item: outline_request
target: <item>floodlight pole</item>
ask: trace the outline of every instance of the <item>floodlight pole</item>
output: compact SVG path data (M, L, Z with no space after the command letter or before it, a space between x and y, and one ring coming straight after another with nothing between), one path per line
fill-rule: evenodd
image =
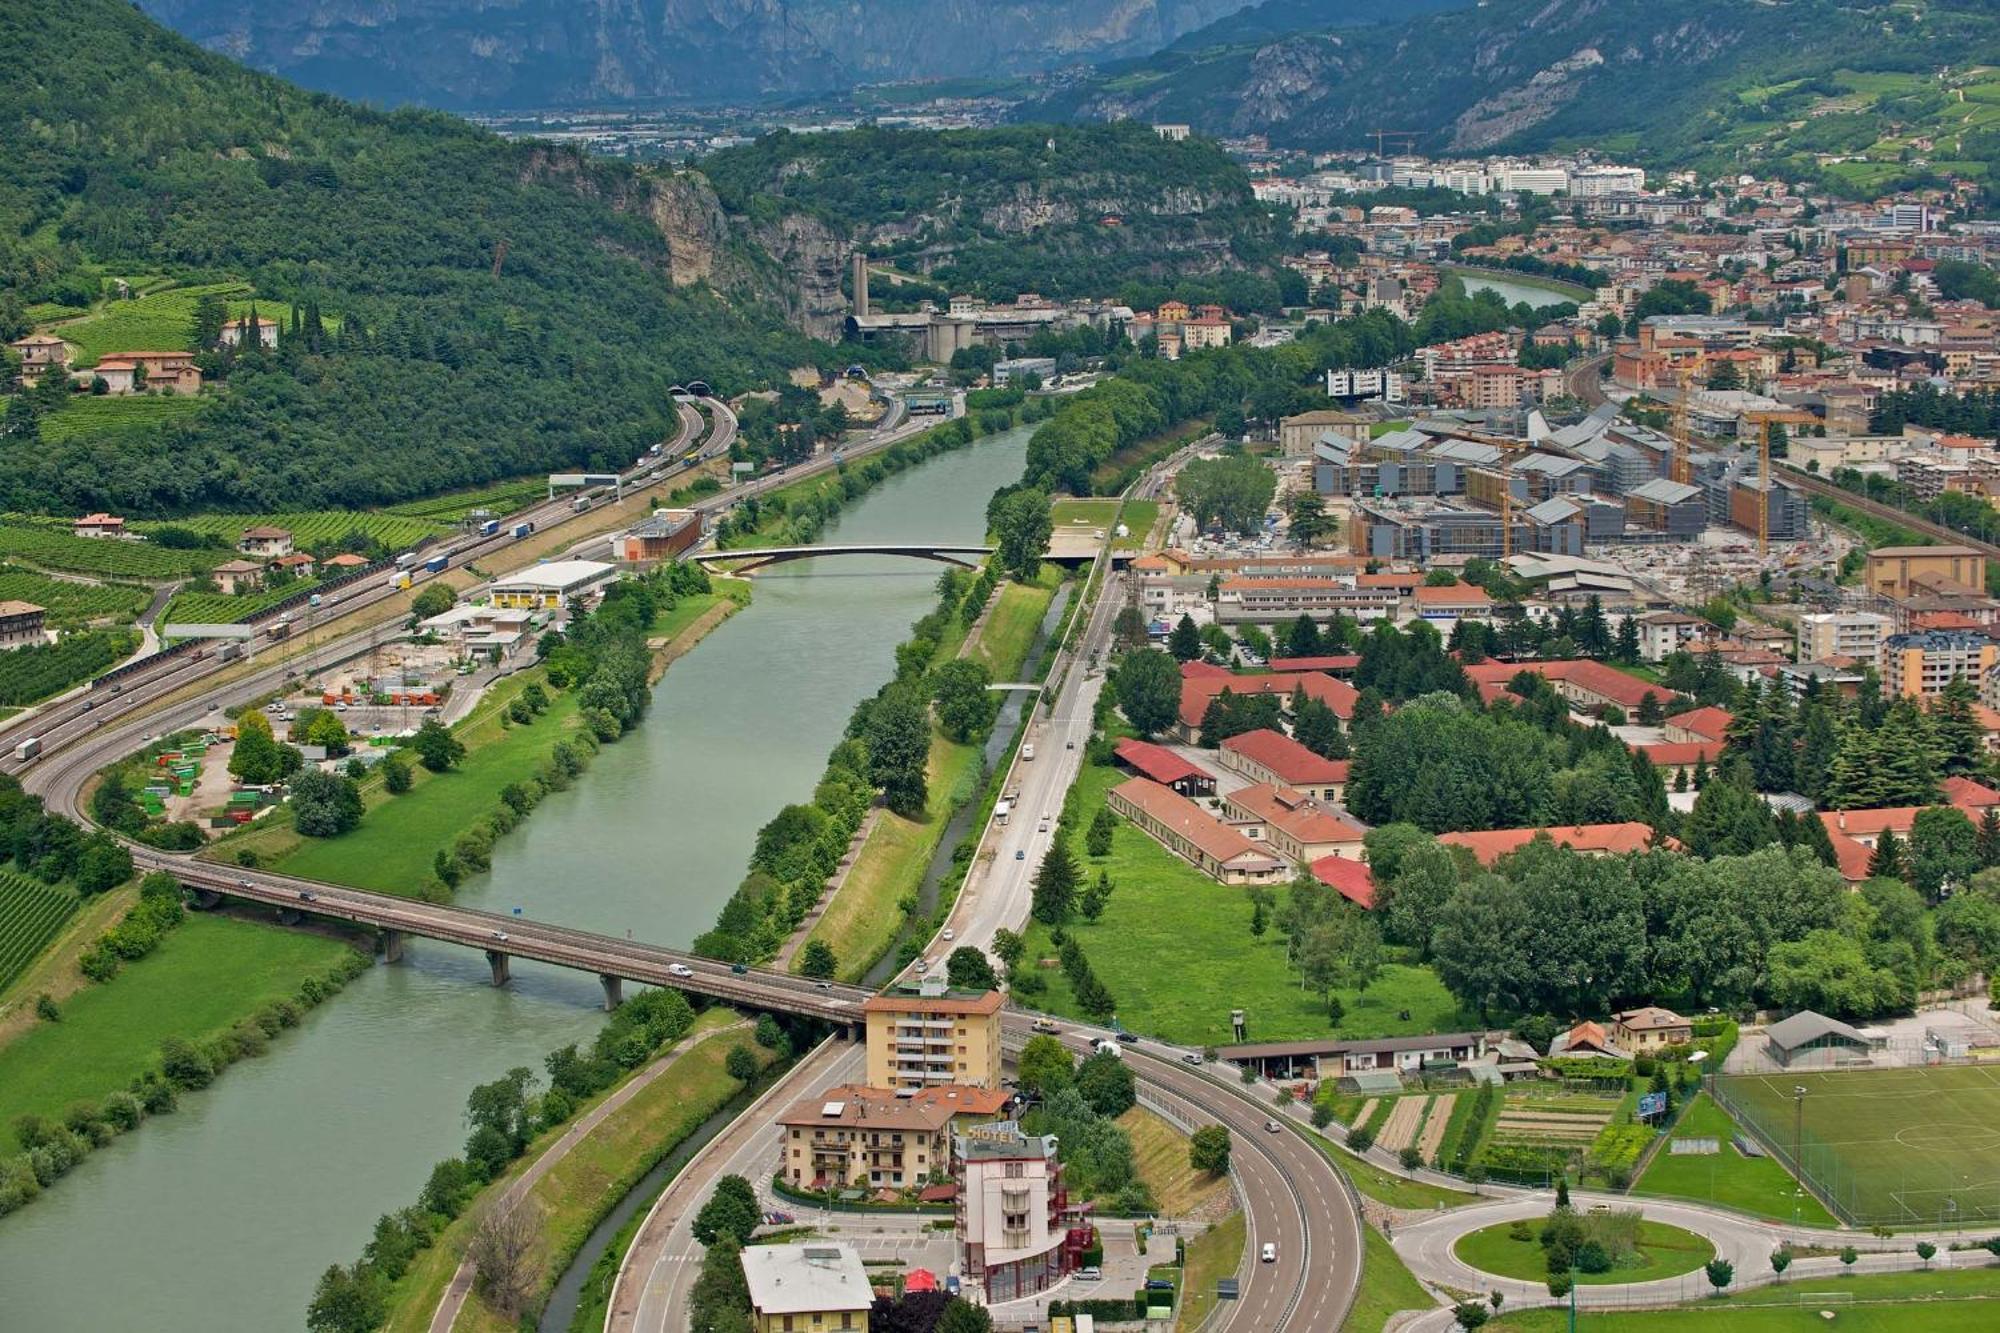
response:
M1802 1208L1802 1202L1798 1195L1803 1192L1805 1176L1802 1155L1802 1131L1803 1103L1808 1090L1805 1085L1799 1084L1794 1086L1795 1114L1794 1155L1794 1170L1797 1175L1800 1189L1795 1195L1795 1225L1799 1222Z

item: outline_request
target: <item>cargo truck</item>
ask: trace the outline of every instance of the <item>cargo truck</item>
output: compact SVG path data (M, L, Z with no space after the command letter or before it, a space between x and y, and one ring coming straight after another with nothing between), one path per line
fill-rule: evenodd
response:
M481 536L491 536L498 532L500 525L499 520L487 520L480 525L478 531Z
M447 567L449 560L449 555L439 555L431 558L424 563L424 570L434 574L443 572Z
M531 520L515 524L512 530L512 536L517 539L524 538L535 531L535 525Z
M417 557L414 552L405 552L397 555L394 560L395 566L399 569L407 569L416 562Z
M16 760L25 761L35 758L41 753L42 745L41 737L29 737L20 742L15 748Z

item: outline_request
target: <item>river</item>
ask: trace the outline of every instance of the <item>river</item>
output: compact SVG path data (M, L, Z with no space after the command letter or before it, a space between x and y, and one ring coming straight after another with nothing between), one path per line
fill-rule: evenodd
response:
M1475 294L1482 289L1495 291L1511 306L1525 301L1533 308L1576 301L1580 299L1572 294L1522 282L1464 270L1453 270L1464 284L1469 294Z
M602 1021L595 977L516 961L510 988L493 991L480 953L415 940L401 965L374 967L259 1058L234 1066L211 1091L184 1097L180 1109L101 1150L32 1205L0 1223L0 1330L65 1333L145 1326L160 1333L257 1333L298 1327L320 1271L356 1258L379 1214L411 1203L433 1163L460 1150L468 1089L567 1042L588 1040ZM785 565L757 577L753 601L666 673L642 727L602 752L572 790L551 796L495 849L492 872L461 885L460 903L681 946L708 927L742 875L757 829L784 803L807 800L854 704L894 674L894 649L912 622L935 605L936 564L847 556ZM828 526L822 541L981 541L988 496L1021 475L1028 430L1019 428L894 476Z

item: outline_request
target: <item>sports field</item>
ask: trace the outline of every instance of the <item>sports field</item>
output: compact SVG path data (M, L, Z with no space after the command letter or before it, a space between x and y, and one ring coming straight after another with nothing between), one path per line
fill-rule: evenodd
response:
M2000 1220L2000 1068L1975 1064L1891 1069L1729 1076L1719 1080L1719 1097L1783 1159L1792 1158L1796 1139L1802 1173L1815 1190L1850 1221L1862 1225L1987 1225Z

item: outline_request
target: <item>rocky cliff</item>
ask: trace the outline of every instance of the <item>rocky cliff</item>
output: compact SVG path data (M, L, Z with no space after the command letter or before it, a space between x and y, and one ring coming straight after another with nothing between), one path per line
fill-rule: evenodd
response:
M1146 54L1242 6L1244 0L481 0L479 0L140 0L146 11L206 46L311 87L388 103L412 102L458 109L594 104L678 98L731 99L761 94L834 90L863 82L1028 72L1064 63Z

